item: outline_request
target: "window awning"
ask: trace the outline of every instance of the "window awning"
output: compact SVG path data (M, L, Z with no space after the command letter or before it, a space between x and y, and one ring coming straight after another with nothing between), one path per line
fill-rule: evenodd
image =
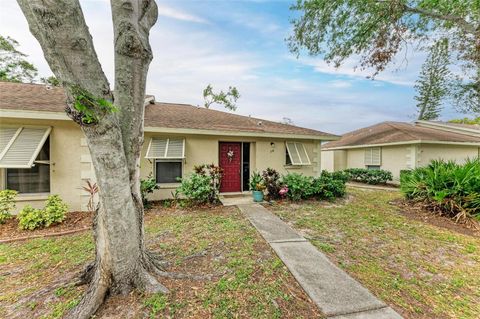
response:
M291 162L292 165L310 165L311 163L305 148L304 144L299 142L286 142L286 146Z
M151 138L150 141L145 158L156 159L180 159L185 157L185 140L180 138Z
M0 168L31 168L34 164L34 162L50 133L52 127L0 127Z

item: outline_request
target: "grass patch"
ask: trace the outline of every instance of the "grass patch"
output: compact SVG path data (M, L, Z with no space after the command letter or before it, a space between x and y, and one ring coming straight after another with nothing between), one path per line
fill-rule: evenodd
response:
M146 216L146 240L150 249L160 251L173 265L167 270L184 273L217 275L210 281L200 281L160 279L170 290L169 294L142 295L138 293L110 298L96 316L135 318L161 318L166 317L183 318L200 317L223 318L243 317L248 318L311 318L320 316L316 306L310 301L283 264L236 208L219 208L190 210L176 210L157 207L152 209ZM47 239L38 239L0 246L0 282L2 289L0 300L0 318L60 318L78 303L85 288L68 285L54 285L59 279L72 277L89 261L94 258L94 246L90 233Z
M313 244L354 277L407 318L478 318L480 309L480 238L465 235L410 219L400 214L399 209L388 203L399 198L401 194L394 192L353 189L349 189L350 200L343 205L326 205L322 203L308 202L301 204L279 204L270 209L297 228L307 233Z

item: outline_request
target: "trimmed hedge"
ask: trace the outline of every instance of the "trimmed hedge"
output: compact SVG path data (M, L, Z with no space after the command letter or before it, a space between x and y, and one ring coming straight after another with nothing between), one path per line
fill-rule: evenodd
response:
M281 183L288 188L286 195L290 200L297 201L304 199L315 198L319 200L331 200L338 197L343 197L346 192L346 179L343 174L335 173L330 173L326 171L322 171L319 177L315 178L296 173L291 173L282 177Z
M351 168L343 171L348 177L350 181L352 181L369 184L374 185L381 184L385 184L389 181L393 181L393 176L390 171L382 170L374 170L363 168Z

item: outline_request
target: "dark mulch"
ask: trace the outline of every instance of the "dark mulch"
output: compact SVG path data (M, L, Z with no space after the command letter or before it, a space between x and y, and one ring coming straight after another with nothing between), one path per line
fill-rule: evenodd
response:
M87 228L92 226L92 214L89 212L70 212L66 214L66 219L61 223L53 225L47 228L43 228L34 230L23 230L19 228L17 218L8 219L5 224L0 224L0 241L5 240L26 237L44 235L49 235L57 233L69 232L74 230Z
M417 220L439 227L444 228L463 234L471 236L480 237L480 230L473 228L471 223L458 223L446 216L441 215L433 212L427 209L424 204L410 201L403 199L397 199L390 203L400 208L400 213L405 216L412 219Z

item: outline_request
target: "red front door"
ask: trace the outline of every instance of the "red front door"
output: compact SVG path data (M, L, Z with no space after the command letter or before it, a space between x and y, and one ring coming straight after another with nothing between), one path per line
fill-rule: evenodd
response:
M237 192L241 191L241 143L220 142L220 152L219 157L220 166L223 170L223 173L221 183L220 192Z

